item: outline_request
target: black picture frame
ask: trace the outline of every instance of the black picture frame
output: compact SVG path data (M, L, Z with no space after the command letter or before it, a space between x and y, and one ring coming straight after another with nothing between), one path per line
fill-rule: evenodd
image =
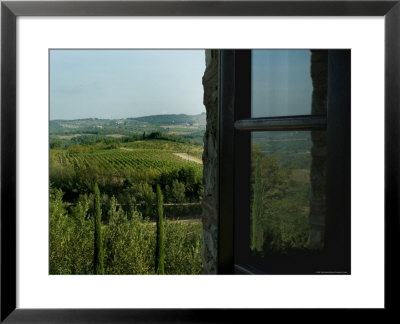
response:
M398 276L394 262L398 255L399 237L399 159L400 147L399 143L400 65L400 0L362 1L284 1L263 0L259 1L77 1L1 1L1 242L1 306L0 322L9 323L135 323L162 322L166 323L233 322L241 315L255 319L259 315L263 316L266 310L220 309L16 309L16 162L16 21L17 16L383 16L385 20L385 310L395 310L397 305L395 294L398 288Z

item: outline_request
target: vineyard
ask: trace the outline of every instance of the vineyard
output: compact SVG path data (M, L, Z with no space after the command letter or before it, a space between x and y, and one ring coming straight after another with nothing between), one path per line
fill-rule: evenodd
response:
M61 167L66 166L72 166L76 169L83 168L94 168L102 170L105 174L117 176L129 173L136 173L140 174L147 173L158 175L164 172L189 166L196 170L196 174L201 175L202 170L202 166L196 163L182 159L171 152L163 149L155 149L151 148L147 149L140 148L136 149L127 147L120 147L122 148L107 150L101 150L85 153L71 153L66 150L52 150L51 155L51 161Z
M70 204L74 205L80 194L88 194L92 192L93 187L96 183L106 197L104 203L107 203L108 198L115 196L120 204L126 209L137 208L145 216L155 216L152 207L155 187L159 184L165 192L166 203L195 203L196 206L188 208L181 206L168 206L166 211L169 216L183 217L193 213L198 214L199 205L202 195L202 167L201 160L195 157L202 155L202 147L172 141L155 139L157 140L142 140L121 143L111 146L98 143L87 145L72 145L65 149L50 149L50 182L53 187L61 189L64 193L64 200ZM192 157L193 161L188 157Z
M186 153L200 159L202 158L203 148L202 146L197 146L174 142L162 140L153 140L149 141L137 141L133 142L123 143L123 147L127 148L136 149L151 149L159 151L174 153Z

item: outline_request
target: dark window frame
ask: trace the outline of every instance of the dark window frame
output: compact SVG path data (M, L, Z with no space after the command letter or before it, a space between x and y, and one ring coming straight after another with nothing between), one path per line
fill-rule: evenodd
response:
M220 50L220 91L219 114L220 122L219 143L220 147L219 192L218 265L218 274L258 274L267 273L264 269L248 261L249 251L248 239L250 230L250 131L303 130L326 129L327 133L327 213L326 217L327 229L324 255L312 258L311 262L317 264L323 273L351 273L350 261L351 205L350 190L351 186L350 127L351 103L350 90L351 50L328 50L328 107L326 116L313 115L258 118L251 118L251 50ZM282 268L270 273L303 274L315 270L315 266L289 271Z

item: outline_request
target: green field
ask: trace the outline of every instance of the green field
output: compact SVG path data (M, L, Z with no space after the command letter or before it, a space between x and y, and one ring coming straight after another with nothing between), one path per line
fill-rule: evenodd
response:
M164 140L152 140L150 141L139 141L124 143L122 143L121 147L135 149L146 149L150 150L151 149L159 151L167 152L172 153L186 153L201 160L203 151L203 146L186 144L177 142L173 142Z
M59 167L64 167L72 166L76 169L83 168L96 168L100 169L102 173L111 175L142 174L150 173L154 175L158 175L164 172L189 166L195 169L197 174L202 173L202 165L197 163L185 160L175 155L170 151L161 149L145 148L137 148L127 146L116 149L101 150L85 153L70 153L66 150L51 150L51 162Z

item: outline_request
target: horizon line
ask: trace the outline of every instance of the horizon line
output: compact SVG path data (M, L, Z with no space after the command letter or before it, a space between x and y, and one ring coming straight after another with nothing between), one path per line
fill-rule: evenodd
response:
M169 116L173 115L180 116L178 115L191 116L196 116L204 114L206 114L206 110L202 112L197 114L193 114L193 115L181 113L175 114L160 114L148 115L133 117L116 118L96 117L75 118L73 119L49 119L49 121L63 121L82 120L88 120L92 119L105 120L115 120L132 119L148 117L159 116Z

